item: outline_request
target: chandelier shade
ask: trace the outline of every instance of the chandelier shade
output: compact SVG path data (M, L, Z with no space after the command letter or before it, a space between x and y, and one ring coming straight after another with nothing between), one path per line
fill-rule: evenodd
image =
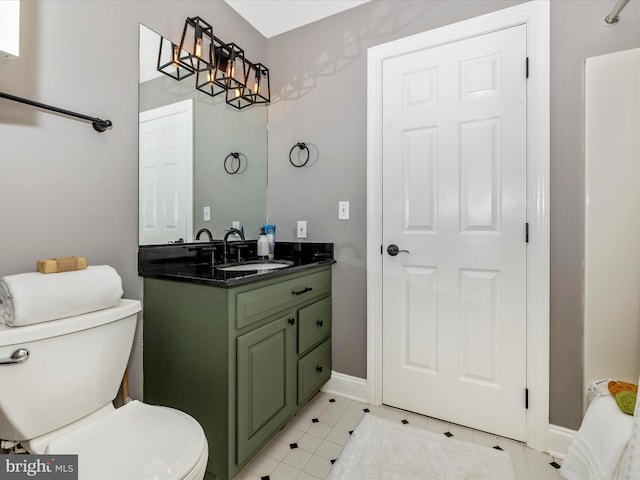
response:
M211 46L213 42L213 30L211 25L199 17L186 18L179 48L181 53L180 62L186 65L194 65L196 70L203 71L211 67L212 62L211 55Z
M215 82L221 87L227 89L235 89L240 88L246 85L246 79L247 67L244 55L244 51L234 43L226 44L216 40L215 45L214 54L216 77Z
M179 81L192 75L195 73L195 66L190 62L181 62L180 60L181 54L178 46L174 44L167 39L161 37L160 42L157 65L157 70Z
M269 72L268 68L258 62L257 64L250 64L248 69L247 80L247 94L251 96L253 103L270 103L270 87Z

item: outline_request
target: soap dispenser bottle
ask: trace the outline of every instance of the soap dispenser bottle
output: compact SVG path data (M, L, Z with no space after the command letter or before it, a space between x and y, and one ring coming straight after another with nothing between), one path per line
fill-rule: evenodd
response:
M259 238L257 242L257 253L258 257L268 257L269 253L269 242L264 227L261 227Z

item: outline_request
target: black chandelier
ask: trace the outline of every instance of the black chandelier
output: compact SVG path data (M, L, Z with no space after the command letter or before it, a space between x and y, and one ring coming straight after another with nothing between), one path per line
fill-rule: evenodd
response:
M196 74L196 89L212 97L225 93L225 102L238 109L257 104L270 103L269 69L260 63L254 64L245 58L244 50L234 43L225 43L213 34L212 26L199 17L190 17L186 19L179 47L166 39L161 38L157 65L157 70L179 81Z

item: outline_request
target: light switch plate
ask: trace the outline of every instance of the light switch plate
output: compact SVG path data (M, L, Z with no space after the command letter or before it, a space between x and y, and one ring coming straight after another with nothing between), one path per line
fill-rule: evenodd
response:
M209 206L205 206L203 209L203 221L211 221L210 211L210 207Z
M240 221L233 221L232 224L232 228L238 229L239 231L240 227Z
M297 238L298 238L302 239L307 238L307 222L305 221L298 221L297 224Z
M349 220L350 216L349 211L349 201L339 201L339 217L337 217L341 220Z

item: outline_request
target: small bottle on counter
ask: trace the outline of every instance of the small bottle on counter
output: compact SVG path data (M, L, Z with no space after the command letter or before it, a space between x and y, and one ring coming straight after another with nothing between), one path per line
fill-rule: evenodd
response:
M265 257L265 258L269 256L269 241L264 227L261 227L259 238L257 242L257 253L258 257Z

